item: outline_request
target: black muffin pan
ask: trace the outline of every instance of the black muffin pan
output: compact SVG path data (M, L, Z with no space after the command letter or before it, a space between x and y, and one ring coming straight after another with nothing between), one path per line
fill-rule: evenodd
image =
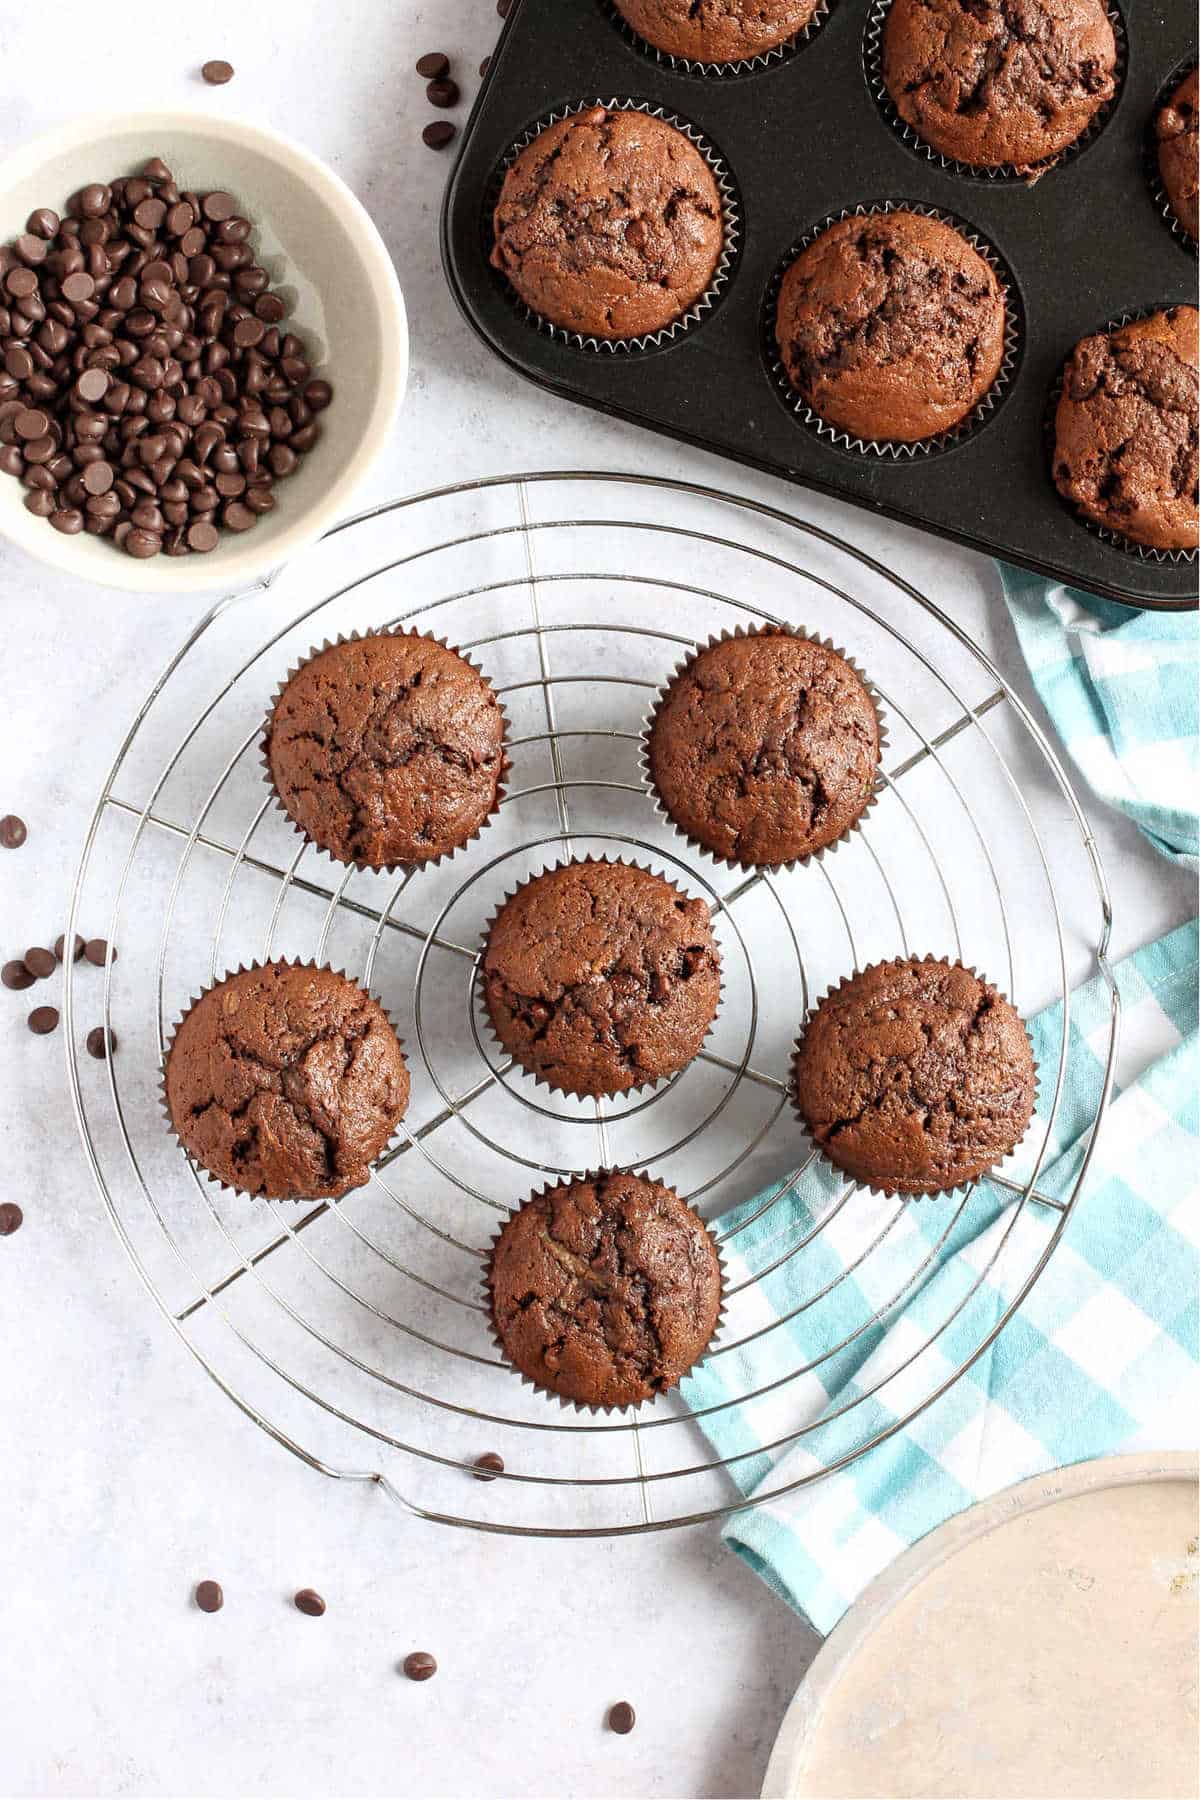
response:
M629 39L603 0L516 0L467 127L442 214L443 262L455 299L482 340L513 368L555 393L1130 605L1174 610L1196 605L1196 559L1157 557L1110 540L1082 523L1057 495L1048 470L1047 407L1064 360L1078 338L1123 316L1197 299L1195 246L1167 225L1158 209L1146 161L1146 124L1166 79L1195 56L1193 0L1122 0L1126 64L1118 97L1085 145L1031 185L946 170L903 140L871 93L863 56L872 0L831 0L827 16L793 52L737 74L692 71L658 58ZM946 214L993 247L1015 290L1018 341L1010 374L995 406L974 428L931 453L897 457L839 444L798 418L773 375L767 298L790 246L822 220L856 206L911 203ZM511 147L542 120L598 99L636 102L688 121L722 161L736 190L741 228L729 278L705 315L660 345L614 353L540 331L488 263L491 210Z

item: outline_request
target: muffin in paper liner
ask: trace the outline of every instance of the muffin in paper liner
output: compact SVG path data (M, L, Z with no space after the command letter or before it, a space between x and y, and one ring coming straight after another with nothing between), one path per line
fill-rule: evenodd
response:
M976 1174L965 1178L949 1187L932 1187L911 1190L888 1184L877 1184L858 1177L833 1159L813 1134L798 1101L795 1064L809 1026L819 1010L828 1000L870 970L892 963L939 966L950 970L959 969L972 976L1012 1008L1014 1016L1021 1018L1005 994L974 967L946 957L927 955L881 959L843 977L827 989L820 999L811 1005L793 1044L788 1067L788 1094L793 1114L804 1130L816 1158L844 1184L863 1189L875 1197L898 1198L908 1203L966 1193L983 1180L1023 1143L1035 1118L1040 1091L1040 1079L1027 1026L1021 1021L1029 1048L1033 1075L1033 1097L1029 1115L1021 1134L1003 1154L995 1158Z
M518 1377L522 1385L567 1409L596 1416L633 1414L661 1399L664 1394L677 1393L683 1380L700 1367L719 1341L727 1323L728 1273L724 1250L707 1221L666 1182L657 1180L647 1167L613 1166L582 1170L536 1188L499 1224L483 1257L484 1269L481 1283L489 1337L505 1368ZM671 1387L641 1400L620 1404L581 1401L540 1384L518 1367L509 1356L495 1322L491 1277L496 1251L505 1229L526 1207L555 1192L622 1173L666 1189L701 1226L717 1258L719 1281L719 1304L716 1320L704 1349Z
M1116 52L1113 96L1096 114L1081 134L1053 155L1031 164L976 165L945 154L926 141L898 112L883 76L883 35L892 0L871 0L863 38L863 67L868 87L884 117L904 145L945 172L969 179L997 183L1013 182L1030 187L1048 173L1073 159L1097 137L1120 104L1128 59L1128 43L1124 20L1117 6L1110 1L1104 8L1113 31Z
M409 626L352 632L323 640L290 668L273 693L263 724L260 753L265 778L276 808L305 842L337 868L391 874L403 869L420 870L439 866L477 840L497 816L507 794L507 779L512 769L508 749L510 722L505 705L481 665L446 638ZM293 679L313 661L333 648L378 637L408 637L424 639L457 657L477 674L495 699L501 721L501 760L493 805L474 832L460 843L436 855L415 863L346 861L312 838L287 807L277 789L270 763L271 730L277 705Z
M1165 188L1160 169L1156 125L1158 117L1184 79L1198 66L1194 55L1178 64L1156 94L1147 119L1143 143L1143 157L1146 182L1156 210L1177 241L1195 257L1200 246L1177 216Z
M840 450L899 461L933 455L955 448L988 422L1009 389L1020 353L1023 333L1023 312L1013 275L994 247L975 228L951 212L917 202L890 200L877 203L860 203L827 216L794 241L776 267L766 288L761 326L763 349L774 387L790 413L817 436ZM827 421L812 409L789 380L780 355L776 334L776 310L783 279L794 261L827 230L845 219L905 211L939 221L957 232L990 267L1001 289L1005 306L1004 341L1001 363L992 385L963 419L947 430L919 440L865 439Z
M1064 384L1066 368L1079 342L1089 336L1112 333L1131 323L1188 302L1166 301L1160 305L1127 311L1081 334L1061 362L1048 392L1043 427L1048 479L1057 502L1075 524L1112 548L1137 560L1159 564L1196 565L1200 551L1199 547L1167 549L1141 544L1091 520L1075 507L1059 490L1052 474L1056 441L1056 415Z
M249 1199L298 1204L314 1201L333 1204L367 1183L373 1171L398 1142L411 1097L411 1088L390 1133L368 1165L362 1182L356 1183L340 1195L318 1193L286 1196L252 1193L247 1189L226 1181L202 1163L182 1139L171 1111L167 1088L169 1063L180 1029L202 999L236 977L271 968L282 967L336 975L376 1008L391 1031L398 1046L405 1075L410 1076L404 1043L389 1012L377 995L328 962L319 964L297 957L256 960L226 970L217 980L205 986L192 996L175 1021L163 1056L159 1084L159 1103L168 1128L192 1170L223 1191L239 1194Z
M836 0L819 0L808 23L783 42L751 56L720 62L705 62L660 49L642 36L610 0L599 0L601 7L625 41L662 68L675 72L711 79L732 78L777 66L795 55L824 24Z
M483 990L483 963L496 921L516 894L544 875L579 864L599 864L631 868L656 877L682 898L688 900L703 897L688 893L669 877L632 857L590 856L561 859L526 878L506 893L492 914L485 928L477 965L480 1009L489 1035L503 1056L510 1058L514 1067L551 1093L578 1100L603 1099L616 1100L638 1095L674 1082L698 1059L710 1037L720 1014L724 996L724 961L719 943L713 937L717 956L718 996L713 1015L695 1052L681 1067L666 1075L654 1077L602 1095L580 1094L547 1079L545 1075L526 1067L503 1042L496 1029Z
M639 771L644 789L654 805L655 812L690 848L716 865L743 871L789 872L832 853L862 828L881 791L882 758L889 741L885 713L877 690L853 658L831 640L790 624L754 623L748 626L741 625L713 634L679 662L666 681L659 687L643 720L639 741ZM650 740L657 716L673 687L704 652L724 642L761 635L784 635L814 643L838 656L859 679L872 704L876 716L879 744L877 773L870 792L859 814L836 839L803 855L781 863L756 863L721 855L684 830L669 811L654 782L650 758Z
M536 120L509 148L485 190L483 217L485 261L518 316L541 334L578 350L624 355L660 348L673 342L710 313L728 283L740 247L741 227L739 198L727 164L709 141L690 121L656 103L616 97L598 97L562 106ZM707 289L681 316L656 332L616 340L585 335L553 323L529 307L501 272L491 267L490 254L495 241L493 217L506 174L518 157L543 131L569 117L599 107L611 112L642 112L676 129L701 153L713 176L721 199L723 235L722 250Z

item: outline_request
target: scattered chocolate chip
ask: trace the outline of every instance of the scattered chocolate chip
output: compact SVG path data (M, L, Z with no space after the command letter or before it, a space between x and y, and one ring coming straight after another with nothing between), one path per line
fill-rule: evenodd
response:
M103 967L105 963L108 950L108 946L106 940L99 938L86 941L83 954L92 966ZM112 954L113 963L117 960L117 953L114 947Z
M104 1060L107 1055L115 1052L117 1045L116 1034L110 1030L106 1033L104 1027L96 1027L87 1032L86 1047L89 1054L97 1060Z
M216 59L205 62L201 69L201 74L204 81L210 85L224 85L232 79L235 72L233 66L228 62L220 59Z
M305 1588L297 1592L294 1597L295 1608L307 1616L314 1617L322 1616L326 1610L326 1603L316 1591L309 1588Z
M474 1466L475 1478L482 1481L489 1481L494 1479L496 1474L503 1472L505 1466L502 1458L498 1453L488 1452L476 1459Z
M442 53L428 53L420 57L415 64L416 73L427 81L442 79L448 75L450 67L449 57Z
M457 83L448 78L429 82L425 93L430 104L440 108L449 108L458 104L460 93Z
M609 1710L608 1721L610 1730L620 1735L626 1735L633 1730L636 1720L634 1708L627 1702L618 1702Z
M431 1678L437 1671L437 1662L431 1653L416 1651L406 1656L403 1663L403 1672L410 1680L422 1682Z
M24 953L24 964L31 974L39 979L44 979L53 974L57 965L56 958L51 951L35 946Z
M27 837L27 826L17 815L5 815L0 821L0 846L10 849L20 848L25 842Z
M433 121L424 127L422 133L422 141L428 147L438 150L445 148L456 137L456 126L448 121Z
M479 66L479 75L481 79L486 77L490 68L491 60L491 56L485 56Z
M512 4L512 0L496 0L496 10L498 14L502 19L506 19L511 9Z
M52 1033L57 1027L59 1020L59 1012L55 1007L43 1006L34 1009L30 1014L27 1021L30 1031L37 1035L46 1035Z
M79 934L75 934L74 939L71 960L76 962L83 955L85 947L85 941ZM64 960L65 944L65 934L61 934L55 941L55 956L60 963Z
M11 1202L0 1203L0 1237L4 1237L14 1234L21 1226L23 1222L23 1212L18 1204Z
M22 991L32 986L36 978L27 968L22 960L12 960L4 964L0 975L0 979L5 987L13 991Z
M197 1607L205 1613L215 1613L223 1608L224 1600L223 1591L219 1583L213 1580L202 1580L195 1588L194 1596Z

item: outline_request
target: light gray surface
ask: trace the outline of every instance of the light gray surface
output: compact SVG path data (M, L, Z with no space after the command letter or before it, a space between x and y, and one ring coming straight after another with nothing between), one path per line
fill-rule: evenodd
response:
M5 1494L0 1542L0 1636L6 1656L0 1790L38 1794L576 1794L735 1795L756 1792L779 1718L812 1651L810 1634L718 1544L715 1531L598 1545L525 1544L436 1532L404 1521L371 1492L331 1487L266 1441L204 1381L158 1320L109 1229L73 1138L59 1038L32 1039L23 1022L31 1004L56 997L46 988L2 997L4 1193L25 1207L26 1228L0 1245L0 1306L5 1382L0 1438ZM953 612L1027 692L989 564L553 401L504 372L475 341L448 302L437 265L436 217L447 164L418 143L427 112L411 62L430 47L452 52L468 93L496 28L492 0L232 6L202 28L178 18L141 36L73 0L55 12L55 36L69 48L46 87L45 11L5 9L0 34L6 81L5 147L90 102L197 102L289 129L335 166L375 216L397 261L413 332L413 378L395 443L365 501L475 474L549 465L640 469L728 485L795 509L876 548ZM199 610L74 588L6 549L0 553L0 598L6 622L5 751L0 808L26 817L31 838L20 854L0 853L2 955L54 938L97 785L141 696ZM1114 818L1093 815L1114 892L1118 954L1186 916L1191 889ZM433 1649L443 1670L427 1687L404 1683L395 1665L416 1647ZM187 1604L192 1582L207 1574L224 1582L226 1611L205 1619ZM228 89L204 90L189 72L212 55L227 55L239 72ZM639 1709L639 1729L623 1740L602 1731L605 1706L625 1696ZM301 1619L287 1601L299 1585L316 1585L331 1602L323 1621Z

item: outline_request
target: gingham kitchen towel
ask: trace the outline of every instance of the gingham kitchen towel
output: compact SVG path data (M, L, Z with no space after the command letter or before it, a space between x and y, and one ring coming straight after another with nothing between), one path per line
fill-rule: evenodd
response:
M1097 795L1130 816L1159 850L1194 867L1199 854L1196 797L1200 784L1200 743L1197 700L1200 657L1196 614L1131 611L1003 564L999 566L1008 605L1034 684L1075 762Z
M964 1507L1032 1474L1118 1450L1192 1448L1198 1441L1197 1308L1200 1195L1197 1155L1197 926L1194 921L1129 957L1116 970L1123 1001L1121 1078L1088 1175L1086 1195L1020 1310L971 1368L904 1428L839 1469L839 1458L905 1417L952 1375L1001 1315L1049 1244L1060 1213L986 1182L969 1195L903 1204L857 1192L838 1210L846 1184L821 1166L764 1210L761 1195L719 1220L732 1284L755 1278L739 1302L741 1348L712 1357L684 1386L686 1400L745 1495L769 1494L823 1470L825 1478L732 1516L723 1532L730 1545L824 1634L865 1586L905 1548ZM1031 1033L1043 1078L1038 1123L1018 1153L1013 1173L1023 1175L1045 1141L1036 1190L1054 1200L1069 1191L1085 1152L1109 1036L1110 992L1099 977L1070 996L1068 1073L1048 1138L1046 1110L1062 1043L1062 1003L1032 1020Z

